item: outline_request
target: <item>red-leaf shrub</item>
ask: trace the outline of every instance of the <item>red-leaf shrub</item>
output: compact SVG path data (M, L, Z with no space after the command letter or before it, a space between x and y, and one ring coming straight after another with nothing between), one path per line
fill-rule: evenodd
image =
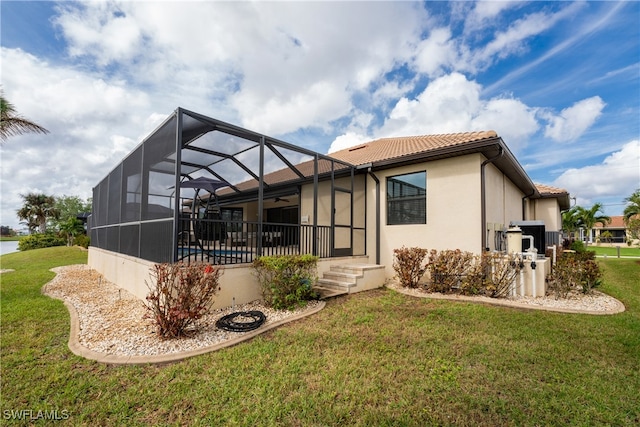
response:
M159 336L165 339L183 337L196 330L196 323L209 309L213 301L213 297L219 290L219 281L223 268L205 263L197 262L188 264L181 262L170 264L166 263L154 265L150 273L152 284L145 281L150 291L146 298L147 302L145 306L149 311L151 316L157 325Z
M398 249L394 249L394 255L393 268L401 285L405 287L414 288L418 287L420 279L424 276L427 268L424 264L424 260L428 253L427 249L420 248L416 247L408 248L404 247Z
M444 250L439 252L436 250L431 250L429 256L429 262L428 266L430 274L430 279L429 290L436 292L447 293L459 288L463 279L471 268L474 257L472 253L462 251L457 249L455 250Z

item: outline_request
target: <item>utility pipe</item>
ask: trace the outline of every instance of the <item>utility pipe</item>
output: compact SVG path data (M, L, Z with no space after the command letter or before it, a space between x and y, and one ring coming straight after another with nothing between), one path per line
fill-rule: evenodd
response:
M534 195L536 191L535 188L531 191L531 193L522 197L522 220L524 221L526 220L525 209L525 199L527 199Z
M523 261L521 259L520 264L520 275L519 279L520 279L519 285L520 289L520 294L521 296L525 296L524 274L524 267L525 265Z
M527 252L532 252L533 249L537 249L534 246L534 237L531 235L522 235L522 239L524 240L525 239L529 240L529 250L528 248Z
M482 162L481 167L481 224L482 236L481 234L482 242L481 247L484 251L488 251L487 242L486 217L486 208L485 169L486 165L493 162L498 159L504 155L504 151L501 145L497 147L499 151L497 155Z

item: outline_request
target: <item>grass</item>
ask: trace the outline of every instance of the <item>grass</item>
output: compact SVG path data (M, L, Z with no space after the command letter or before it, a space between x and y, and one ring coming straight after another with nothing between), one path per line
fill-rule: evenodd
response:
M586 250L595 251L598 256L606 255L609 257L617 257L618 250L615 246L613 247L609 247L593 245L589 245ZM640 257L640 247L636 246L637 247L622 246L621 244L620 249L620 256L629 256Z
M25 236L2 236L1 238L0 236L0 241L19 241Z
M69 418L60 423L76 425L232 425L303 426L360 425L364 426L493 425L638 425L640 418L640 268L636 259L603 260L605 279L603 290L624 302L628 311L614 316L596 316L529 311L467 303L413 298L384 289L330 300L323 311L234 347L163 366L109 366L78 358L67 349L69 318L63 303L40 295L40 287L54 275L46 270L56 265L84 262L86 253L73 248L59 247L2 256L3 268L15 268L17 272L2 275L1 303L2 315L2 423L9 410L68 411Z

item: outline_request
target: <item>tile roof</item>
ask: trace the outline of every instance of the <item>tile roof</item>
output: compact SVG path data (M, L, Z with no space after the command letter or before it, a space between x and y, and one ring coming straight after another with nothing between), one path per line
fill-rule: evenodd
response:
M426 153L440 149L463 145L473 142L489 139L497 138L496 131L479 131L475 132L399 137L383 138L331 153L328 155L355 165L359 165L394 159L421 153Z
M536 183L533 185L535 185L539 192L542 196L549 195L555 195L568 194L568 191L564 189L543 184Z
M604 227L599 223L594 226L594 228L602 228L606 229L619 228L626 228L626 226L624 223L624 217L622 216L611 216L611 222L605 226Z

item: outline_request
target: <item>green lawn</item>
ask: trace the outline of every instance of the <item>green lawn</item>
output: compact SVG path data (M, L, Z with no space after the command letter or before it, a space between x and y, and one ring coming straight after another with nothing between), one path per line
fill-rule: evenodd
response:
M0 241L17 241L21 240L23 236L10 236L12 237L6 236L2 236L4 237L0 237Z
M606 254L609 257L616 257L618 249L615 247L607 247L601 246L591 245L586 248L591 251L595 251L597 256L601 256ZM640 257L640 247L631 247L624 245L620 245L620 256L629 256Z
M596 316L529 311L476 304L414 298L383 289L330 300L323 311L234 347L163 366L108 366L76 357L67 348L69 316L62 303L39 294L41 286L54 276L46 270L55 265L85 262L86 253L74 248L61 247L4 255L2 265L18 271L1 275L2 424L11 410L53 411L69 416L59 424L82 425L162 425L321 426L348 425L377 426L474 425L500 426L573 425L639 425L640 419L640 266L637 260L611 259L602 262L605 274L604 290L624 302L628 311L614 316Z

